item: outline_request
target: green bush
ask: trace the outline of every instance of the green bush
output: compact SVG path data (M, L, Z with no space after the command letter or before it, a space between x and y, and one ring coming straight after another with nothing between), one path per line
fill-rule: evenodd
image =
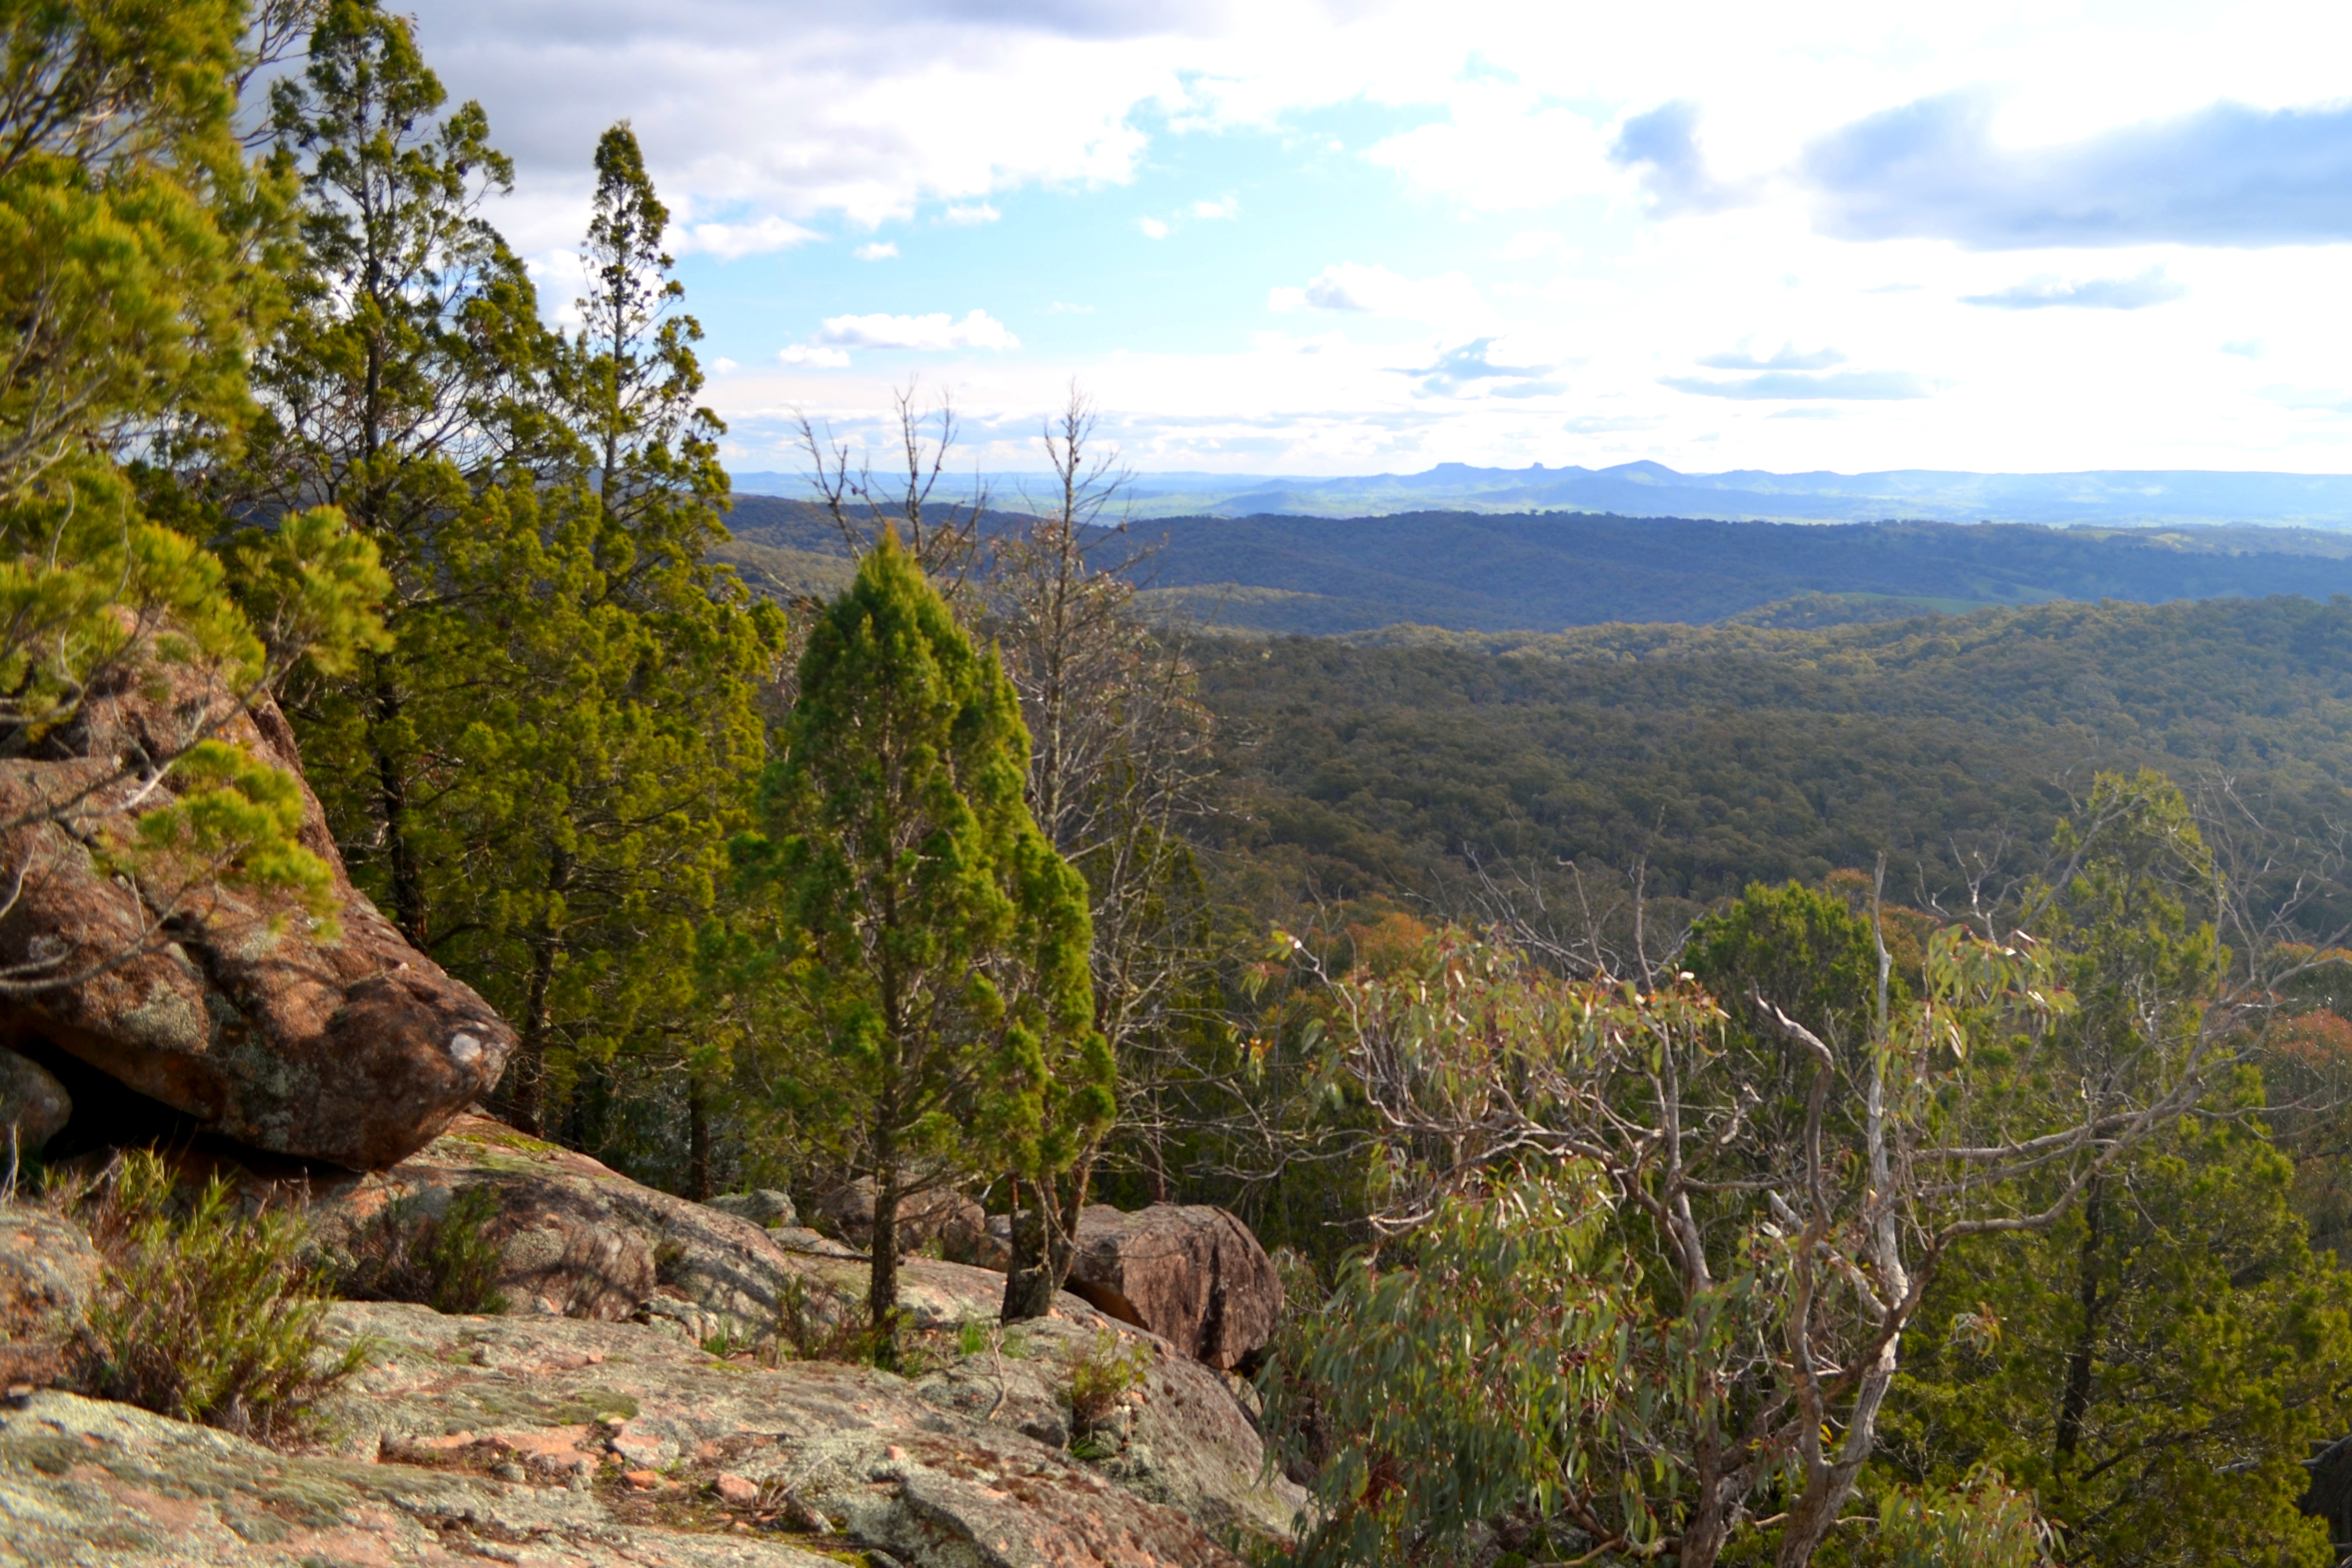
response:
M2054 1542L2049 1526L2037 1514L2032 1496L2011 1489L1998 1472L1979 1472L1953 1489L1895 1488L1880 1498L1877 1521L1857 1560L1865 1568L2049 1568Z
M308 1258L308 1229L298 1216L283 1212L240 1213L227 1183L215 1174L190 1204L180 1201L171 1167L151 1152L123 1155L85 1199L89 1229L106 1261L100 1293L87 1312L74 1350L79 1381L89 1393L276 1443L299 1439L311 1428L314 1401L364 1363L365 1343L327 1354L325 1276Z
M873 1362L877 1335L860 1320L857 1304L842 1289L821 1279L813 1290L806 1279L795 1275L784 1281L779 1294L777 1331L771 1352L772 1360L798 1360L858 1363Z
M1083 1438L1108 1423L1128 1394L1142 1384L1154 1358L1150 1344L1105 1329L1072 1363L1066 1397L1071 1411L1074 1435Z

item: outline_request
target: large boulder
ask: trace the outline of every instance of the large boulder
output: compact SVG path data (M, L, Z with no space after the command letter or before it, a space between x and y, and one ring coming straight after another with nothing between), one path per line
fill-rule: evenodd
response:
M1148 1329L1213 1368L1228 1371L1254 1369L1275 1331L1283 1303L1282 1283L1271 1258L1247 1226L1227 1210L1206 1205L1156 1205L1130 1213L1097 1205L1081 1211L1068 1289L1110 1317Z
M0 1159L26 1157L38 1152L68 1123L74 1106L63 1084L48 1070L16 1052L0 1047L0 1149L6 1150Z
M338 933L331 936L299 908L217 888L134 885L107 864L106 848L142 805L182 787L176 772L153 781L147 760L171 757L207 732L299 777L294 736L266 697L248 710L228 689L188 666L150 661L90 694L75 721L47 739L38 755L0 763L0 821L19 825L0 835L0 853L25 880L0 923L0 964L78 978L76 983L0 1008L0 1039L59 1050L210 1131L258 1149L365 1170L390 1165L414 1151L498 1081L514 1037L481 998L411 946L347 879L317 801L303 785L301 843L332 868Z
M902 1256L936 1247L944 1256L956 1261L976 1261L989 1250L986 1215L978 1204L964 1194L944 1187L933 1187L899 1199L898 1205L897 1241ZM861 1250L870 1246L877 1207L876 1184L870 1177L861 1177L829 1189L817 1203L818 1228Z

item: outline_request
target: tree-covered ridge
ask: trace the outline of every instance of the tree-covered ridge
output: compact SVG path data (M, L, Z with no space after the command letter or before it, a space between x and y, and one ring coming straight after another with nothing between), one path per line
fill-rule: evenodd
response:
M1208 700L1228 725L1240 817L1233 841L1317 896L1433 894L1456 909L1471 857L1617 868L1644 859L1653 893L1701 901L1734 894L1750 879L1816 879L1889 851L1907 896L1956 890L1960 856L2039 844L2097 770L2153 765L2183 781L2224 777L2276 826L2316 837L2345 817L2352 775L2352 602L2275 597L2153 605L2067 604L1817 631L1618 625L1549 636L1486 637L1398 629L1360 639L1222 644L1203 663Z
M1417 512L1346 520L1311 517L1187 518L1133 524L1136 533L1163 542L1147 574L1160 612L1239 632L1332 634L1411 622L1458 630L1556 629L1616 621L1713 622L1802 595L1856 595L1909 601L1918 612L2063 599L2158 601L2211 596L2352 593L2352 567L2336 540L2301 531L2249 529L2074 530L2019 524L1906 522L1811 525L1598 516Z

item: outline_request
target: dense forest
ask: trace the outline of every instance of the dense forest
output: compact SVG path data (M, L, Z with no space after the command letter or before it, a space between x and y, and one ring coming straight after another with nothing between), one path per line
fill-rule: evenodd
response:
M1224 725L1239 805L1231 840L1255 860L1283 865L1301 897L1408 897L1460 914L1471 860L1648 867L1653 895L1703 906L1754 881L1811 880L1889 853L1906 898L1949 906L1984 861L2007 862L2042 844L2105 770L2158 768L2186 787L2225 787L2273 832L2319 847L2352 817L2352 604L2284 596L2148 605L2067 603L1809 631L1735 626L1609 626L1568 634L1481 636L1402 629L1354 637L1198 644L1206 699Z
M873 1184L860 1321L813 1352L907 1371L912 1344L897 1283L900 1204L953 1189L1005 1220L1004 1323L1052 1312L1082 1209L1096 1199L1223 1203L1278 1250L1287 1315L1246 1405L1313 1501L1295 1543L1252 1548L1301 1565L2332 1563L2305 1461L2352 1427L2352 1175L2341 1131L2352 1069L2343 856L2352 572L2342 552L2011 527L1780 527L1599 518L1264 519L1118 530L1119 471L1079 390L1042 427L1050 482L1017 513L936 499L954 422L905 392L885 479L819 425L803 424L809 501L733 497L646 155L626 121L579 150L594 184L575 308L545 298L488 216L514 177L479 104L450 104L405 19L367 0L65 0L9 8L0 121L0 652L9 758L51 757L104 691L201 678L298 739L303 781L237 751L220 724L100 758L73 803L24 808L0 834L71 819L91 863L251 901L325 938L331 850L407 943L479 991L519 1039L488 1108L513 1126L698 1200L761 1184L816 1196ZM1195 589L1265 609L1253 626L1361 634L1229 639L1184 629ZM180 942L179 906L142 910L107 965ZM85 983L34 961L0 977L19 999ZM1921 617L1918 599L2033 603ZM306 780L332 842L303 833Z
M1923 522L1836 524L1738 523L1677 519L1416 512L1379 518L1265 517L1136 521L1132 531L1162 544L1146 572L1158 612L1241 632L1344 633L1409 622L1458 630L1556 630L1616 620L1713 622L1802 595L1859 596L1864 616L1885 613L1885 599L1914 613L2059 599L2163 601L2190 597L2352 592L2352 568L2336 539L2303 531L2252 529L2109 530Z

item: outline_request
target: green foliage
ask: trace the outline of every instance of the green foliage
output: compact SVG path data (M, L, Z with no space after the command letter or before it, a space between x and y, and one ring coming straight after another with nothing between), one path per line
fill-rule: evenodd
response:
M1165 542L1149 574L1157 605L1211 625L1276 635L1344 633L1398 626L1547 631L1612 622L1720 622L1735 617L1789 625L1828 613L1849 622L1884 619L1890 597L1912 615L2057 600L2158 602L2210 595L2329 595L2352 590L2340 539L2319 531L2091 529L1993 523L1777 524L1587 514L1503 515L1423 511L1371 515L1384 509L1376 500L1342 517L1178 518L1150 525Z
M1856 1041L1868 1034L1874 1021L1878 964L1870 925L1833 896L1794 883L1775 889L1752 884L1729 908L1694 923L1685 946L1682 961L1717 999L1744 1021L1750 1033L1777 1037L1761 1008L1777 1007L1832 1043ZM1890 977L1890 1006L1906 1000L1900 984Z
M2030 1488L2063 1538L2069 1562L2192 1563L2250 1551L2270 1563L2327 1562L2325 1528L2297 1512L2312 1443L2339 1431L2352 1379L2352 1278L2315 1254L2294 1203L2294 1172L2259 1121L2260 1079L2242 1068L2183 1121L2093 1182L2079 1205L2045 1231L1964 1243L1936 1286L1890 1423L1890 1448L1904 1474L1941 1484L1985 1465ZM2148 774L2097 779L2083 813L2058 835L2073 873L2052 889L2046 924L2080 1006L2055 1037L2076 1079L2108 1094L2163 1079L2185 1056L2230 955L2214 940L2212 858L2177 791ZM2069 1092L2051 1081L2021 1078L2000 1110L2029 1113L2036 1097ZM2047 1202L2047 1175L2014 1184L2021 1208Z
M0 328L0 507L60 500L110 473L110 439L132 425L194 416L235 425L247 408L243 373L248 331L277 306L268 268L250 265L277 226L283 183L247 165L233 132L244 9L230 0L7 0L0 8L0 298L17 303Z
M1858 1568L2045 1568L2052 1563L2053 1533L2036 1512L2032 1496L2011 1488L1998 1474L1979 1471L1948 1489L1895 1488L1881 1495L1866 1543L1853 1556Z
M1111 1422L1129 1394L1143 1385L1156 1356L1150 1342L1103 1329L1070 1363L1065 1396L1071 1412L1074 1434L1083 1436Z
M843 1163L877 1179L870 1314L877 1330L895 1321L897 1196L908 1171L935 1181L949 1174L1005 1169L1048 1175L1076 1137L1110 1114L1108 1052L1083 1053L1087 1093L1068 1097L1069 1117L1048 1118L1049 1059L1088 1032L1092 1008L1085 882L1040 835L1023 795L1030 747L1014 692L994 657L982 654L892 537L863 559L856 583L817 621L799 669L799 698L761 793L770 835L740 845L746 873L780 895L772 973L792 1036L814 1046L776 1081L845 1131Z
M159 661L215 700L209 718L164 737L134 767L179 773L175 790L132 792L130 805L107 805L104 781L89 780L88 794L18 820L60 819L139 880L161 918L182 913L224 882L322 915L329 890L327 868L298 844L299 787L219 742L220 719L306 657L331 664L377 636L374 604L383 587L372 550L330 509L300 512L277 552L276 620L262 638L227 592L221 562L148 511L140 478L117 463L122 452L171 453L180 430L203 427L230 444L251 412L243 374L253 338L282 304L274 280L287 193L281 171L247 164L233 130L237 85L251 63L240 45L244 12L233 3L154 4L143 0L26 0L0 5L0 298L13 302L0 324L0 752L17 756L73 722L88 695L152 677ZM17 989L50 983L35 972Z
M92 1233L107 1261L101 1292L89 1310L79 1344L82 1380L93 1394L276 1442L299 1438L312 1423L314 1401L365 1363L363 1342L327 1355L325 1279L306 1258L307 1227L283 1211L242 1215L227 1183L215 1175L187 1205L180 1203L170 1166L151 1152L130 1152L110 1172L89 1212Z
M1331 1295L1294 1337L1304 1363L1269 1380L1268 1426L1297 1444L1304 1397L1332 1445L1315 1476L1319 1518L1297 1558L1308 1564L1454 1563L1478 1561L1490 1521L1511 1519L1546 1537L1529 1555L1566 1558L1601 1543L1637 1555L1672 1535L1674 1479L1664 1456L1641 1453L1645 1406L1662 1393L1636 1372L1636 1342L1648 1332L1634 1276L1616 1256L1607 1234L1610 1205L1595 1176L1572 1165L1498 1183L1486 1193L1446 1201L1403 1248L1411 1260L1354 1257Z
M2351 707L2342 674L2352 642L2352 602L2280 598L2157 605L2055 604L1946 620L1810 632L1620 625L1549 637L1460 637L1399 630L1361 645L1295 639L1215 647L1202 660L1203 698L1217 716L1234 791L1228 888L1281 920L1296 900L1427 899L1443 913L1484 915L1471 857L1507 889L1523 868L1564 935L1580 935L1574 861L1596 915L1624 897L1612 875L1642 862L1654 954L1704 905L1754 882L1818 881L1889 854L1889 900L1966 908L1972 872L1990 889L2033 866L2096 772L2157 767L2192 789L2225 774L2291 863L2314 864L2352 808ZM2352 906L2325 900L2307 912L2315 930L2334 930Z
M2063 1535L2070 1563L2201 1563L2248 1551L2277 1563L2327 1563L2325 1529L2295 1510L2308 1481L2301 1465L2315 1441L2336 1435L2344 1416L2339 1391L2352 1376L2352 1279L2313 1256L2291 1202L2291 1170L2257 1131L2222 1119L2181 1128L2052 1232L1970 1246L1957 1256L1923 1319L1913 1367L1897 1394L1888 1443L1904 1473L1946 1482L1977 1465L1994 1464L2032 1492Z
M278 83L273 104L283 155L301 165L303 258L290 316L259 366L266 418L243 468L237 498L267 512L312 497L337 500L380 551L394 584L388 636L298 682L289 702L317 791L353 876L414 942L479 989L519 1027L499 1109L532 1132L561 1120L567 1137L625 1156L629 1142L582 1083L616 1072L684 1077L698 1127L727 1072L725 1036L696 986L696 930L715 910L730 835L743 826L765 743L761 698L782 656L782 619L706 560L727 495L687 317L661 318L678 292L658 247L665 216L625 125L600 142L587 330L569 341L543 328L526 271L480 211L512 178L477 103L449 107L406 22L366 0L336 0L316 30L303 76ZM237 558L247 603L269 606L288 572L257 544ZM688 1190L708 1190L707 1159L680 1173Z

